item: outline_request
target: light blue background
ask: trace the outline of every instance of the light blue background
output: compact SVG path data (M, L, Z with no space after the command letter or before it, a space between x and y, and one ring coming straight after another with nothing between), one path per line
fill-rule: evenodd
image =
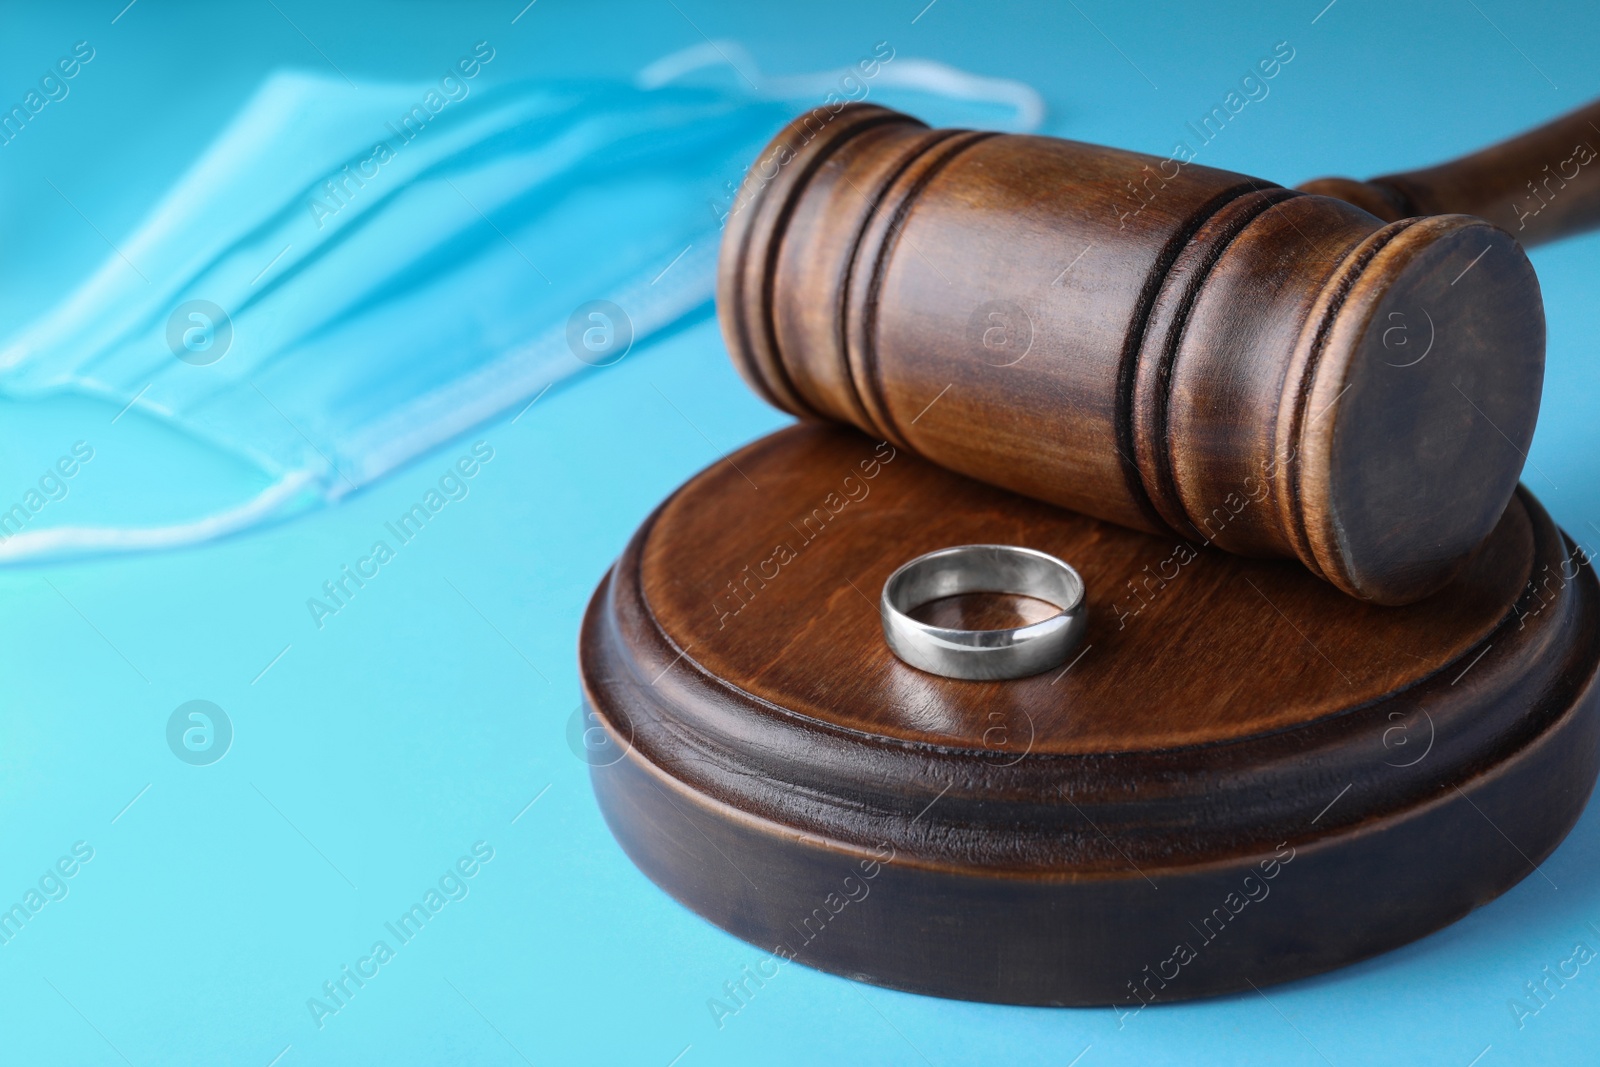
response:
M705 1003L761 953L695 918L638 875L608 835L564 734L578 697L574 636L587 596L646 512L696 469L785 421L742 387L708 318L692 329L555 389L515 424L505 419L430 455L334 510L188 552L0 572L0 905L18 897L77 840L96 855L0 954L0 1061L74 1064L307 1063L884 1064L1439 1063L1593 1062L1600 1023L1600 962L1589 965L1520 1030L1507 1002L1581 940L1599 949L1600 819L1592 810L1538 875L1446 931L1371 962L1259 994L1146 1010L1120 1031L1112 1011L1019 1009L919 999L789 966L719 1031ZM654 57L709 37L741 39L768 72L793 73L854 63L875 44L1036 85L1051 106L1049 133L1161 153L1282 39L1297 57L1197 160L1290 183L1329 173L1363 175L1432 162L1556 115L1600 93L1600 11L1588 4L1312 2L1215 6L905 0L766 5L660 0L626 4L539 0L512 24L523 3L346 5L270 0L224 5L147 0L111 2L0 10L0 100L9 108L73 41L90 39L98 56L0 158L0 333L24 322L94 268L271 69L288 64L364 77L426 78L482 38L499 51L485 77L629 75ZM1566 528L1590 546L1600 541L1598 236L1535 251L1551 326L1545 405L1526 480ZM497 451L470 489L320 633L303 603L479 438ZM464 900L450 904L319 1032L305 1003L478 840L495 848ZM209 768L179 763L163 739L170 711L195 697L221 704L235 723L233 750ZM64 408L28 431L46 453L92 432L98 456L72 489L88 496L115 477L119 430ZM0 497L18 496L36 474L31 448L0 455Z

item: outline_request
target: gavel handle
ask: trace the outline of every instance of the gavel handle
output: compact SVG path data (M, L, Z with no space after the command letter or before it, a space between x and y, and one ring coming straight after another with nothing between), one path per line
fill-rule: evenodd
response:
M1525 247L1569 236L1600 226L1600 101L1596 101L1528 132L1460 158L1431 167L1359 181L1343 178L1322 178L1299 186L1302 191L1344 199L1387 221L1416 216L1459 213L1481 217L1512 233Z

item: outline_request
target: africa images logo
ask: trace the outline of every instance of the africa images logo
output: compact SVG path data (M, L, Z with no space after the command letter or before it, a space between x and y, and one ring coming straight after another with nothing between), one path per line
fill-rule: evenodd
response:
M176 708L169 717L166 728L166 737L169 748L178 759L192 766L207 766L221 760L231 746L233 731L231 719L222 708L210 701L196 699L185 702Z
M232 344L233 330L231 318L220 306L208 300L196 299L181 303L170 315L166 327L165 336L169 348L178 359L192 366L210 366L224 357Z

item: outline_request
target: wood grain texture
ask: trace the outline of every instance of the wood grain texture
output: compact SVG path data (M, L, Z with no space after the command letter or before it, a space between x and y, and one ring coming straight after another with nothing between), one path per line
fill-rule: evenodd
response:
M735 680L755 697L840 727L919 741L978 744L990 721L972 714L974 699L1031 728L1034 752L1149 751L1249 737L1380 697L1414 680L1419 664L1477 646L1528 579L1531 532L1521 505L1509 509L1496 536L1474 560L1471 577L1426 603L1388 610L1350 598L1291 565L1247 561L1194 541L1133 535L945 472L891 448L810 428L769 438L736 460L760 489L724 464L683 487L665 506L640 557L640 579L653 616L711 675ZM980 684L947 682L899 664L884 644L876 607L879 590L896 567L926 551L968 543L1019 544L1071 561L1085 579L1095 646L1070 673ZM823 664L794 650L820 643L853 651L843 662ZM1143 713L1130 722L1126 708L1160 704L1182 693L1182 717ZM796 447L796 439L836 440L854 447ZM1215 618L1249 620L1251 629L1218 626ZM790 504L785 508L769 505L767 494Z
M1515 239L1483 221L1459 215L1387 223L1344 201L1294 192L1244 175L1051 138L936 130L884 108L856 105L797 118L752 166L724 237L718 304L726 340L740 372L769 401L802 417L838 420L990 484L1135 528L1206 539L1233 553L1291 558L1352 595L1379 603L1411 603L1446 585L1493 529L1517 482L1535 421L1543 372L1544 322L1536 277ZM1242 498L1261 504L1233 522Z
M1460 158L1430 167L1378 177L1364 182L1343 178L1318 179L1300 186L1302 191L1348 200L1380 218L1391 221L1413 216L1452 213L1480 216L1514 235L1529 247L1600 226L1600 101L1596 101L1525 133Z
M1359 959L1434 931L1525 878L1577 820L1600 761L1596 582L1530 495L1516 495L1483 548L1448 588L1422 603L1391 609L1350 599L1291 563L1252 559L1087 518L962 477L852 431L805 423L758 441L692 479L649 519L597 591L584 622L579 653L585 693L624 757L592 772L598 799L616 837L647 875L703 916L778 956L875 982L938 995L1022 1003L1139 1005L1283 981ZM1066 672L1010 682L967 683L926 675L894 660L883 644L874 599L892 568L924 550L967 542L1013 542L1062 555L1086 577L1090 622L1084 653ZM1003 617L1007 604L940 608Z

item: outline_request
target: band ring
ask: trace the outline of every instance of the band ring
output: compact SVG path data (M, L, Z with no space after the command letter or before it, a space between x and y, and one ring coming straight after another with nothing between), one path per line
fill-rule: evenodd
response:
M884 634L891 651L910 666L945 677L970 680L1017 679L1039 673L1061 664L1081 639L1087 623L1084 582L1076 570L1059 559L1037 550L1013 546L981 544L947 548L921 555L895 570L883 587L880 605ZM1060 609L1058 614L1020 628L992 630L963 630L931 626L911 618L909 612L931 601L955 595L980 592L1023 595L1050 602Z

